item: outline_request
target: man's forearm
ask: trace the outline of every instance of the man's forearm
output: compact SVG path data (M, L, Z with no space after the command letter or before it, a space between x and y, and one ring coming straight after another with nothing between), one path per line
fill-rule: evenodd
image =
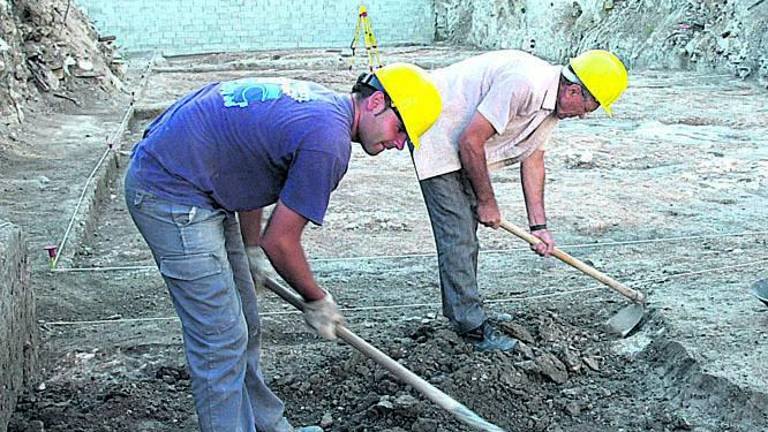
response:
M537 151L527 159L521 163L521 180L524 197L530 225L540 225L546 223L546 217L544 200L545 174L543 151Z
M246 247L253 246L257 246L259 243L261 232L262 209L238 212L239 221L242 238Z
M477 198L478 202L488 202L496 199L495 198L489 175L483 143L475 143L469 140L462 140L460 144L459 154L462 166L472 186Z
M262 245L273 266L283 279L297 291L306 301L313 301L322 298L325 294L323 290L318 286L313 277L303 249L300 243L285 239L270 242L271 238L266 238Z

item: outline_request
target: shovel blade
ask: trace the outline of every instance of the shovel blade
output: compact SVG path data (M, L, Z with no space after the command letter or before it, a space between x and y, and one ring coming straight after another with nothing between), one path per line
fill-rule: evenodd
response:
M751 289L751 293L758 299L768 307L768 279L762 279L757 281L752 285Z
M623 338L627 336L630 332L638 326L643 319L645 311L642 305L633 303L623 308L607 321L606 326L608 331Z

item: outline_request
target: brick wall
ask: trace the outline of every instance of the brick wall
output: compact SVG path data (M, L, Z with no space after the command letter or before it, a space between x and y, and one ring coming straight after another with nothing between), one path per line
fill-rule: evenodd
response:
M354 34L359 0L300 0L296 1L276 0L127 0L115 1L93 0L74 0L86 12L102 35L115 35L119 45L129 52L161 50L164 55L288 48L347 47ZM432 43L435 24L432 0L370 0L366 3L376 36L381 46L408 43Z

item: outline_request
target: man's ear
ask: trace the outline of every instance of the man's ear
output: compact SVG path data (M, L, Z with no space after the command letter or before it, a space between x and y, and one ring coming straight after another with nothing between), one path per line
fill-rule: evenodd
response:
M386 99L384 93L381 91L376 91L370 96L366 99L366 107L368 110L378 114L379 113L386 109Z
M569 96L574 97L581 94L582 90L580 85L575 83L569 83L566 89L566 92Z

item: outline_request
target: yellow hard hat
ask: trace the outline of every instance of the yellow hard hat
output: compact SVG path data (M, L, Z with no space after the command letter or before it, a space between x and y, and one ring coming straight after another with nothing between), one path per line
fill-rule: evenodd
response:
M427 72L415 65L404 63L394 63L376 70L374 74L392 101L392 105L398 114L404 125L409 138L415 149L420 147L419 137L433 125L441 113L442 107L442 100L437 88Z
M619 58L610 52L603 50L589 50L570 60L570 65L573 71L581 82L600 104L608 115L612 117L611 105L618 99L628 86L628 76L626 68Z

